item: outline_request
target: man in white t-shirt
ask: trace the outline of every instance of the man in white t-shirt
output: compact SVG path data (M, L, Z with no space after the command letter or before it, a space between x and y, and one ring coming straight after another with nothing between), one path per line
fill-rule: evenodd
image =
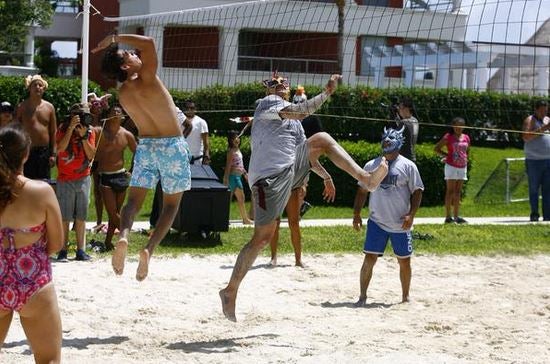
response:
M191 99L184 102L184 110L185 120L183 123L183 134L188 144L193 163L210 164L210 159L209 132L207 122L203 119L195 114L196 112L196 108L195 104Z
M365 255L360 275L360 294L359 299L355 304L356 308L365 306L367 297L367 291L377 258L383 255L388 240L390 240L400 267L400 277L402 288L402 302L408 302L411 277L411 256L413 251L411 230L415 215L420 205L424 186L415 163L399 154L404 142L403 133L405 126L398 130L384 128L381 145L384 155L368 162L363 169L370 171L377 167L385 157L389 166L388 174L376 189L370 193L369 206L369 217L367 225L367 231L363 251ZM354 203L353 228L359 231L362 225L361 210L364 205L369 191L360 181Z

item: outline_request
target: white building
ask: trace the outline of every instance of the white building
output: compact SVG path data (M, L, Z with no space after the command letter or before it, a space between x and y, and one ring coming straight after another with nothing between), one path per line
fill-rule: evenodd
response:
M338 10L333 1L293 1L177 0L169 1L147 0L119 0L121 18L118 31L145 34L156 39L159 62L159 74L168 87L188 90L215 84L229 85L258 81L276 69L288 76L293 83L320 84L325 82L328 74L338 71ZM384 63L381 59L373 58L369 51L373 47L403 47L412 42L459 43L464 41L467 16L457 11L458 1L450 2L448 8L425 10L430 1L415 1L416 8L405 8L403 0L347 0L344 17L342 74L345 82L350 84L393 85L410 84L408 77L422 70L424 65L416 64L407 72L402 64ZM421 84L434 87L438 81L420 79ZM166 13L160 17L143 14Z

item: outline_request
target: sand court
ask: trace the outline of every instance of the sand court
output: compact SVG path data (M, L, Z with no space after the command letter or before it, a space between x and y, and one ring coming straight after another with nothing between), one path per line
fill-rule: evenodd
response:
M63 326L63 361L67 363L232 363L282 362L287 363L350 363L359 361L373 363L544 363L550 355L550 256L518 257L500 257L414 256L410 304L399 304L401 296L397 264L393 257L384 257L376 264L366 308L352 308L358 296L358 278L363 256L359 253L355 255L304 255L305 269L293 267L293 256L280 255L278 268L268 268L268 256L259 257L243 282L237 298L237 323L229 322L222 314L218 291L228 282L236 256L183 256L176 258L152 257L148 278L142 282L136 282L137 256L130 257L122 276L114 276L109 258L88 263L53 263L54 277L58 294ZM33 359L18 318L13 323L0 356L1 363L32 363Z

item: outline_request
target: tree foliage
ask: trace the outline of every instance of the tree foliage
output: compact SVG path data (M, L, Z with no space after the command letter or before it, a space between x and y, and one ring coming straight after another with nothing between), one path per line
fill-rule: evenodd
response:
M14 53L21 52L24 44L25 37L28 32L28 27L32 24L44 27L51 24L54 11L57 1L43 0L0 0L0 23L2 26L2 32L0 32L0 51L8 53Z

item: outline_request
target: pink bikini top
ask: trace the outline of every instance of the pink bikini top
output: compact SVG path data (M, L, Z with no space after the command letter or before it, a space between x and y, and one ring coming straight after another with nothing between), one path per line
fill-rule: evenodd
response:
M47 250L46 227L45 222L35 227L14 229L5 227L0 229L0 243L7 239L9 244L7 248L0 244L0 308L19 311L23 306L34 293L52 280L51 266ZM15 232L30 233L41 233L39 238L35 243L16 249L15 246Z

